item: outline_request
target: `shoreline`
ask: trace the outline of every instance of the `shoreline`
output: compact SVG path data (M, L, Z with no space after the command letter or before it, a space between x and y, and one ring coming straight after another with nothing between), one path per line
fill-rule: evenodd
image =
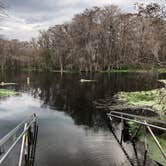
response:
M91 73L89 74L96 73L102 73L106 74L119 73L128 73L126 74L131 73L155 73L162 74L166 73L166 68L162 68L150 69L119 69L105 70L101 70L90 72L91 71L86 71L70 70L64 70L62 71L58 69L57 70L55 69L49 69L37 68L33 68L29 67L31 68L21 68L17 70L13 70L7 69L3 71L16 71L31 72L45 72L60 73L79 73L77 74L82 73Z

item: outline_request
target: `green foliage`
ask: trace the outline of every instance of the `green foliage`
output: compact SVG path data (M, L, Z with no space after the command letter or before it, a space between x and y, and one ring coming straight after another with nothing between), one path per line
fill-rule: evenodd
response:
M135 103L133 102L137 103L135 102L146 101L144 102L149 101L153 101L155 98L155 94L151 93L141 92L136 92L132 93L128 93L126 97L126 100L129 102Z
M110 5L103 7L94 7L86 10L82 13L76 14L73 19L66 24L66 23L49 27L46 31L41 31L38 37L29 42L25 42L16 40L11 40L1 39L0 47L1 55L1 61L0 68L1 70L12 69L17 69L28 66L32 67L37 66L47 71L54 70L60 70L77 69L78 71L93 72L103 71L108 73L121 72L119 73L138 72L145 72L137 69L155 69L157 72L157 67L165 67L165 52L166 48L165 41L165 24L166 22L162 15L158 14L165 12L165 7L158 5L149 4L139 5L137 13L126 13L122 9L115 5ZM166 68L158 71L161 72L165 72ZM111 69L122 69L120 70L109 70ZM153 10L157 7L157 11ZM156 12L158 16L156 18Z
M128 123L129 127L129 131L132 135L135 134L135 133L139 127L139 125L134 122L129 121ZM134 139L139 139L143 134L142 130L140 130L137 134L136 138Z
M146 136L148 147L148 154L151 159L158 162L159 163L163 165L166 165L166 162L164 158L159 149L154 140L150 134L147 134ZM157 138L164 151L166 152L166 135L160 135L162 136L157 136ZM128 122L129 128L130 133L135 134L135 133L137 130L139 126L139 125L133 122ZM135 139L138 140L139 140L144 142L145 136L143 130L141 129L137 135Z
M157 70L158 72L159 73L161 74L164 73L162 74L166 73L166 68L162 68Z
M15 92L16 91L4 89L0 89L0 97L4 97L14 95L18 94Z
M45 59L46 69L48 69L52 68L53 65L52 60L52 50L51 49L47 49L45 52Z
M161 114L166 115L166 104L165 106L166 100L166 80L161 80L159 81L165 84L165 87L162 88L149 91L131 92L121 92L117 95L119 99L129 106L134 107L132 106L145 107L151 107L155 111ZM147 137L148 149L150 158L154 160L163 165L166 165L166 162L159 149L153 139L150 135L147 135ZM163 136L158 136L158 139L165 152L166 152L166 135L161 135ZM136 131L138 127L139 126L132 122L129 122L129 129L132 134ZM140 131L137 136L137 139L143 140L144 139L144 135L142 131ZM166 116L162 116L163 120Z
M161 114L166 115L166 87L164 87L162 88L149 91L131 92L121 92L117 94L117 97L122 101L129 106L144 107L149 107L153 109L155 111ZM165 84L166 84L166 80L161 80L159 81ZM163 117L164 119L164 116Z
M160 151L158 147L154 141L152 137L153 136L147 135L148 150L150 158L153 160L154 160L163 165L166 165L166 161ZM157 137L157 138L161 145L164 151L166 152L166 139L160 138L162 137Z

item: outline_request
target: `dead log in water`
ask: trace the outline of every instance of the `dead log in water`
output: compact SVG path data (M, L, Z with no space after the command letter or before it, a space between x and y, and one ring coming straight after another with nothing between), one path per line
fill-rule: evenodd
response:
M0 86L7 86L12 85L16 85L18 83L8 83L2 82L1 81Z
M91 80L81 79L80 82L96 82L96 80Z

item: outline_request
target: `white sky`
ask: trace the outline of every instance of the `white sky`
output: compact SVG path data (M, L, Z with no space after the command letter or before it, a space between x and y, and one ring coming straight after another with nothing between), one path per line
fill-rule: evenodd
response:
M7 38L10 39L29 40L33 37L37 36L39 30L46 29L50 26L68 21L70 21L74 15L75 14L82 12L84 9L93 7L94 6L101 6L115 4L115 5L119 5L122 9L131 11L133 9L135 1L137 0L0 0L7 4L8 8L8 17L3 19L0 23L0 36L3 35ZM144 2L146 2L151 0L140 0ZM153 2L156 2L160 0L158 0L153 0ZM160 1L164 1L166 0L162 0Z

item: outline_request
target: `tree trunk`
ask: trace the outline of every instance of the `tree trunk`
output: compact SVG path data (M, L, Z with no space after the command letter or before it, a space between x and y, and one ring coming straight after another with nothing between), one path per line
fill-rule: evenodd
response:
M59 60L60 66L61 75L63 75L63 66L61 56L59 56Z

